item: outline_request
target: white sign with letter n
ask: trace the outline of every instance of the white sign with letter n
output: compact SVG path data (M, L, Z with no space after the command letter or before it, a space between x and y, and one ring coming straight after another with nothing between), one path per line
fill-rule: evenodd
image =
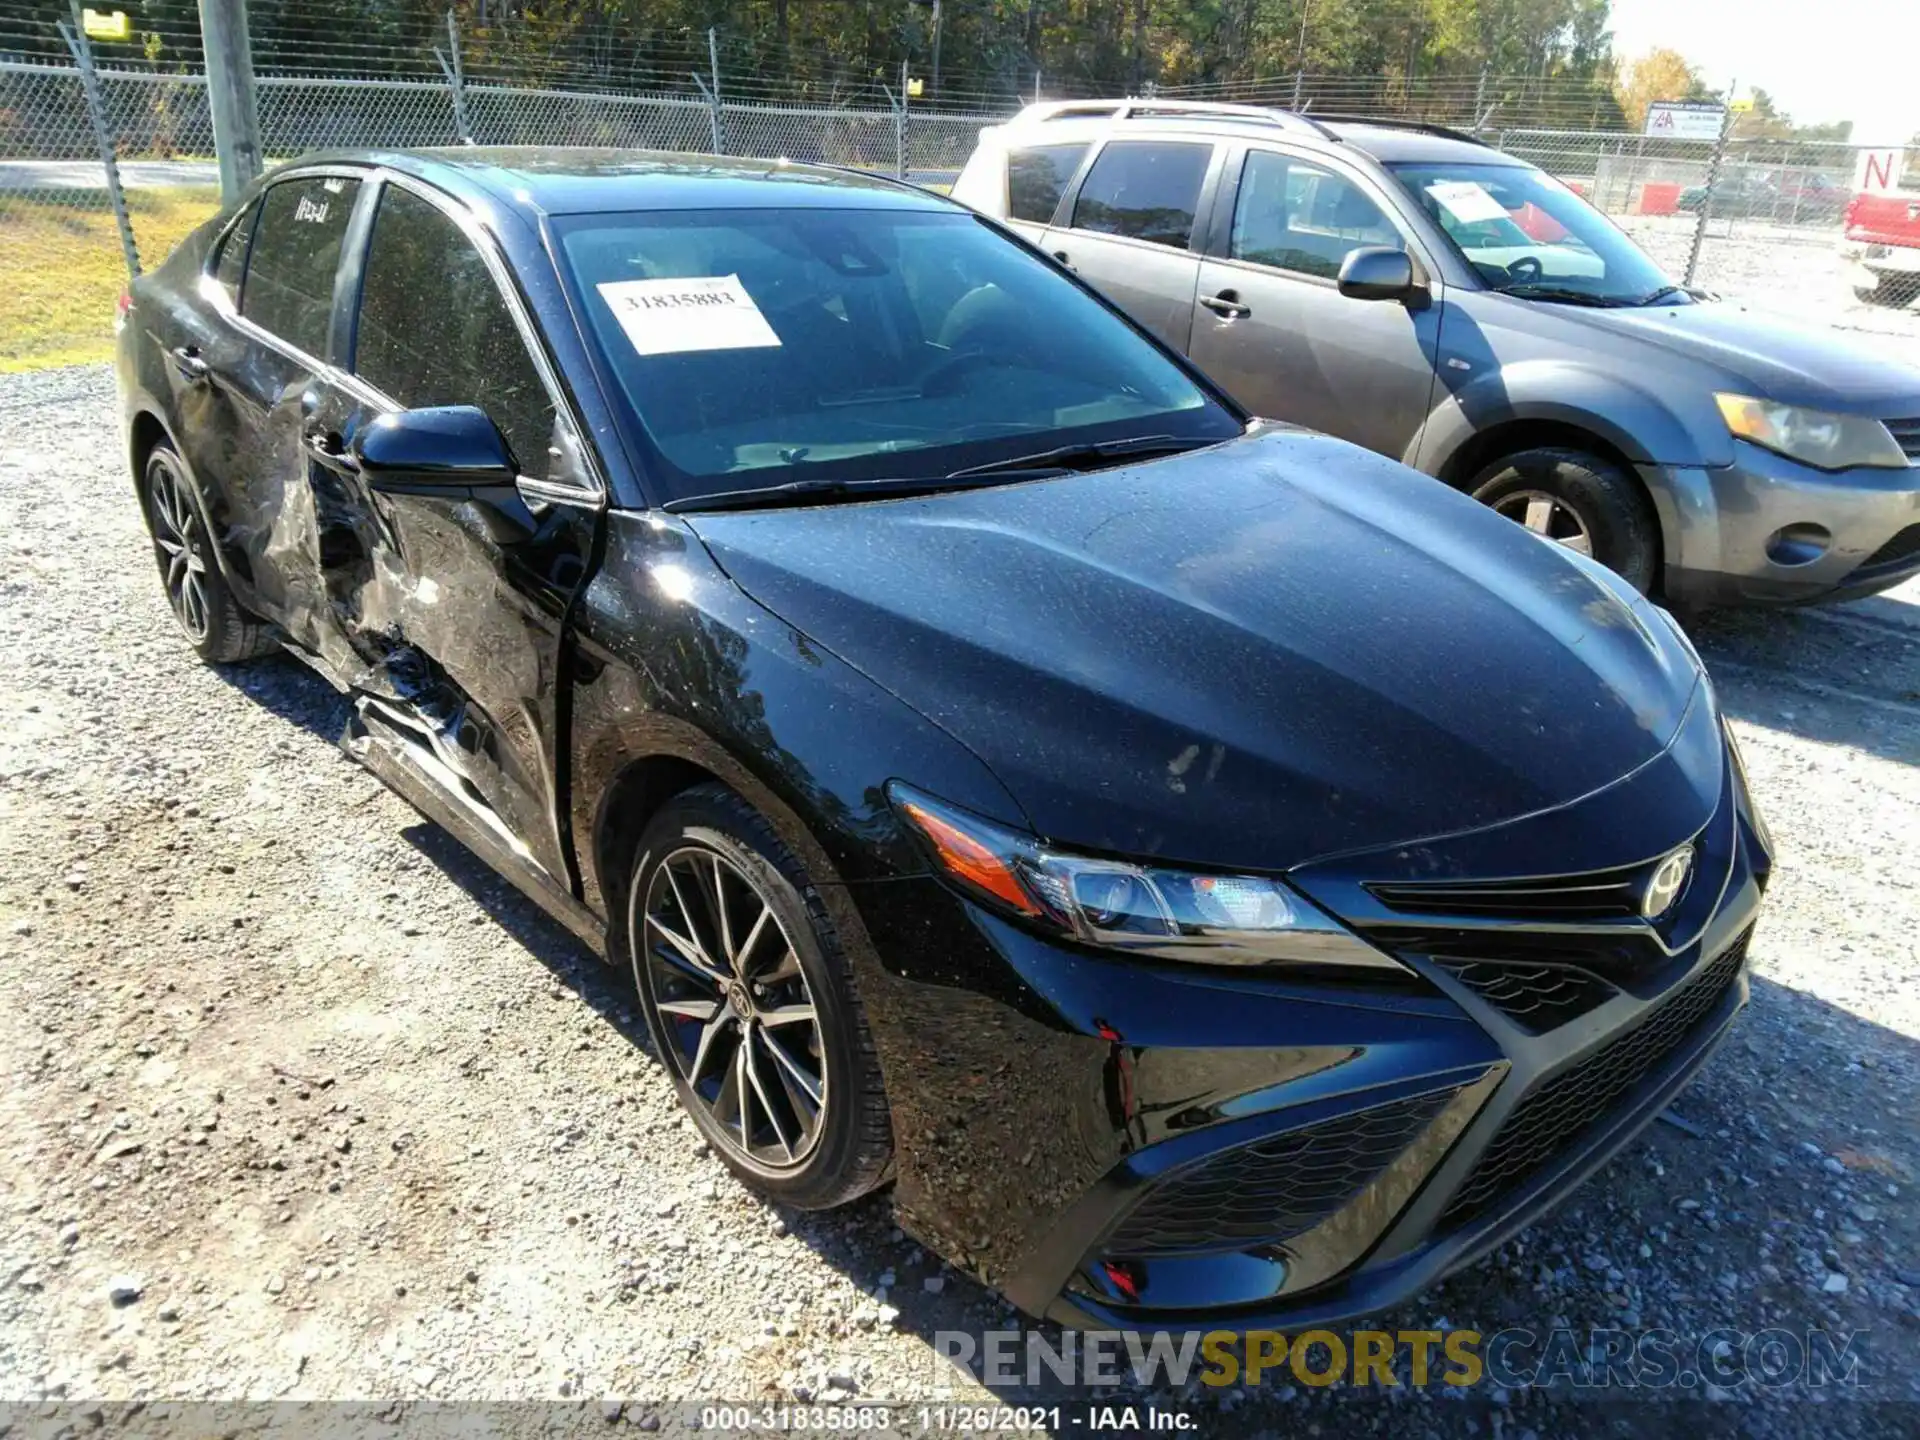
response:
M1905 167L1906 153L1896 148L1862 149L1857 156L1852 188L1858 193L1885 193L1897 190Z

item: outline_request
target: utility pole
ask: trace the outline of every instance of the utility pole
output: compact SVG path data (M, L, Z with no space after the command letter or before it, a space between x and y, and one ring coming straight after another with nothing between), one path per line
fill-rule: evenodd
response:
M1129 93L1136 96L1142 92L1145 78L1144 45L1147 5L1146 0L1135 0L1133 12L1132 35L1132 82Z
M262 145L245 0L198 0L206 76L223 203L231 203L263 169Z
M1296 69L1292 109L1298 111L1302 108L1304 85L1304 66L1308 34L1311 0L1302 0L1302 20L1296 60Z
M931 89L936 95L940 90L941 58L941 47L943 16L941 0L932 0L932 24Z

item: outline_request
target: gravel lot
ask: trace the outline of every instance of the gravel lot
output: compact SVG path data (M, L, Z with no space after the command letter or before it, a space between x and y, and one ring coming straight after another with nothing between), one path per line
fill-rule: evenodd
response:
M1847 265L1840 256L1841 227L1785 226L1760 221L1712 219L1703 245L1695 283L1758 308L1793 318L1904 344L1909 355L1920 342L1920 300L1903 308L1861 302L1853 296ZM1695 216L1680 215L1667 217L1612 217L1670 276L1684 276L1696 222Z
M680 1117L620 979L336 750L343 701L289 659L218 673L195 663L168 619L119 462L108 374L91 368L0 378L0 944L0 1399L217 1397L627 1400L635 1424L658 1402L850 1395L908 1400L928 1393L932 1332L1007 1323L1006 1307L902 1238L882 1197L828 1218L777 1212L737 1188ZM1778 883L1754 947L1755 1003L1677 1110L1543 1225L1385 1324L1665 1327L1693 1339L1722 1327L1858 1330L1863 1397L1904 1405L1818 1404L1837 1392L1743 1390L1726 1409L1748 1433L1911 1433L1920 1391L1920 1129L1915 1122L1920 913L1920 587L1839 610L1713 617L1698 630L1780 846ZM1190 1400L1209 1432L1550 1435L1603 1430L1663 1412L1567 1408L1547 1392L1398 1395L1291 1387Z

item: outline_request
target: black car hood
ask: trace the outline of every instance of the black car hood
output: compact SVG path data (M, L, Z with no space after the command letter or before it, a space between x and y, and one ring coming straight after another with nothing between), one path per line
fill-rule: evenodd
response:
M1281 870L1310 858L1491 824L1572 800L1616 780L1665 750L1698 680L1697 666L1649 607L1627 603L1607 578L1441 484L1339 440L1283 431L1145 465L918 499L686 516L731 577L765 606L950 731L995 770L1039 834L1062 845L1225 867Z
M1883 417L1911 414L1920 398L1920 368L1885 344L1754 310L1734 302L1718 301L1705 303L1578 311L1579 320L1594 327L1638 336L1712 366L1743 381L1754 394L1781 402Z

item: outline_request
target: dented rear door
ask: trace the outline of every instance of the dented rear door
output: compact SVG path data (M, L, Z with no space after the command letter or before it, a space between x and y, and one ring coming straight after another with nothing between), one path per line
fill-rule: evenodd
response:
M247 604L336 671L354 668L347 630L328 598L327 567L365 517L356 499L311 462L306 437L342 338L335 332L340 271L366 172L337 168L299 173L264 190L241 277L219 266L202 291L210 309L206 334L180 346L174 360L188 394L176 400L189 461L216 497L225 550L236 559Z

